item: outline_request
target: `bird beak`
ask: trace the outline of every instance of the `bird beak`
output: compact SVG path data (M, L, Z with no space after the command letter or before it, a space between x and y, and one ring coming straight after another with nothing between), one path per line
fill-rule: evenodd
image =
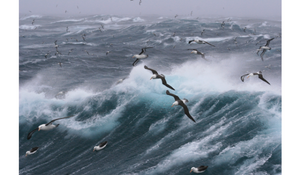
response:
M93 153L95 150L96 149L93 149Z
M175 105L173 104L171 107L173 107Z
M190 174L192 171L193 170L190 170Z
M40 131L40 128L37 130Z
M28 154L24 155L27 156L27 155Z
M150 79L151 80L153 77L150 78Z
M247 76L248 79L250 76Z

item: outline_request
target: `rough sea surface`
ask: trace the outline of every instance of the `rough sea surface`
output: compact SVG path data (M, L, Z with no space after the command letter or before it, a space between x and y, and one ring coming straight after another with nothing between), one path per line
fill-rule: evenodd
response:
M213 175L268 175L281 174L281 111L281 21L232 17L224 18L198 18L189 16L180 18L152 16L141 17L98 15L92 16L62 17L35 15L20 15L19 24L19 175L62 175L66 174L79 175L178 175L189 174L190 168L205 165L209 168L202 174ZM36 131L31 139L27 141L27 134L41 124L46 123L54 119L71 115L75 117L54 121L60 126L50 131ZM173 97L166 95L166 90L188 100L187 106L196 123L192 122L185 114L181 106L170 107L174 101ZM170 89L163 85L159 79L150 80L152 73L144 68L145 65L165 75L167 81L176 91ZM266 39L274 38L269 45L272 49L265 52L264 61L255 53L259 47L266 44ZM242 82L240 78L243 74L261 71L270 85L253 76ZM140 53L142 47L153 47L146 50L147 58L138 62L136 66L131 65L136 60L132 56ZM108 141L107 147L97 152L93 152L93 147L103 141ZM202 39L216 46L204 44L188 43L191 39ZM197 49L205 54L206 60L192 53L189 49ZM35 154L25 156L25 152L34 147L40 147ZM56 94L62 91L66 93L64 98L55 98ZM118 79L127 78L121 83L117 84ZM57 39L58 55L54 43ZM220 26L225 20L225 27Z

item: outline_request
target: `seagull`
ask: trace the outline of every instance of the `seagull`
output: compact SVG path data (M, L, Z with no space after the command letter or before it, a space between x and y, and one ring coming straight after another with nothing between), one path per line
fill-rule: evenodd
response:
M61 62L57 63L61 66L59 67L62 67L62 63Z
M82 36L83 40L86 41L84 36Z
M85 50L84 51L89 55L89 52Z
M105 142L102 142L98 145L95 146L93 150L94 152L95 150L98 151L106 147L107 143L107 141L103 141Z
M26 150L26 155L24 156L30 155L36 153L36 152L38 149L38 147L33 147L31 150L27 151Z
M59 126L59 124L55 125L52 124L53 122L57 120L69 118L75 116L73 115L70 116L61 118L59 118L52 120L46 124L42 124L38 126L39 127L35 129L28 133L27 137L28 141L32 136L35 131L46 130L50 130Z
M245 32L246 32L246 27L242 30Z
M265 79L264 79L261 71L258 71L260 72L246 74L241 76L241 81L244 82L244 78L246 75L248 79L250 76L258 75L258 78L267 83L270 85L270 83Z
M175 101L172 105L171 107L173 107L175 105L179 105L183 107L184 109L185 114L194 122L195 122L194 118L191 116L187 107L185 104L187 101L188 103L188 100L184 98L182 101L178 96L177 96L171 93L170 93L167 89L166 94L174 97Z
M201 33L201 37L202 36L205 30L204 28Z
M57 44L57 40L55 40L54 44L56 45L54 46L56 49L56 51L58 51L57 48L60 46L58 45Z
M176 18L178 16L177 13L174 17Z
M68 29L68 25L66 28L66 32L70 32Z
M140 6L142 2L142 0L140 0L139 3Z
M45 55L45 58L47 58L47 57L50 53L51 52L47 52Z
M35 21L35 19L33 19L32 24L33 25Z
M173 87L168 84L167 83L165 79L165 76L162 74L159 75L157 71L153 69L149 68L145 65L144 68L149 70L152 71L153 74L151 78L150 77L150 81L152 79L159 79L160 78L162 82L162 84L169 88L173 90L175 90Z
M195 40L191 40L190 39L189 44L192 42L196 42L198 44L208 44L214 47L215 47L215 46L205 41L201 40L193 39Z
M260 46L258 50L257 48L257 55L260 53L258 52L262 50L261 54L260 55L260 56L263 62L263 56L267 50L271 50L271 48L269 46L270 41L271 41L275 38L270 38L272 39L267 40L267 42L265 46Z
M194 167L191 168L190 173L193 171L193 172L198 173L203 173L208 167L209 166L204 166L202 165L196 168Z
M68 53L68 55L74 50L72 49L70 49Z
M111 51L106 51L106 55L108 55L110 52Z
M143 53L145 53L147 48L153 48L151 47L146 47L142 48L142 49L141 53L133 55L132 59L133 58L137 58L133 63L132 65L134 66L140 59L143 59L148 57L149 56Z
M224 20L221 24L221 27L224 27L225 26L225 22Z
M205 54L201 52L196 49L186 49L188 50L192 50L191 54L192 53L201 55L202 58L206 60L205 58Z

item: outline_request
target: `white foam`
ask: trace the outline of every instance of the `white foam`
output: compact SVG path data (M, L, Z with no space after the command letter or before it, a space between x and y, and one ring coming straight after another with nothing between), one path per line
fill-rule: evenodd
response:
M20 29L29 30L34 30L39 27L41 27L41 25L23 25L19 26Z
M133 22L144 22L145 20L139 17L135 17L134 19L133 17Z

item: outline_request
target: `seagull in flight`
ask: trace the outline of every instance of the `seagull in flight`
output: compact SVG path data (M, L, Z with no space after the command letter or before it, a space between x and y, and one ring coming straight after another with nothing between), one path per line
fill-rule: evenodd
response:
M241 76L241 81L244 82L244 77L248 76L246 77L249 78L251 76L258 75L258 78L270 85L270 83L265 79L264 79L261 71L254 73L249 73Z
M198 44L208 44L214 47L215 47L215 46L203 40L199 40L195 39L194 40L190 40L189 43L189 44L193 42L196 42Z
M133 63L132 65L134 65L132 66L136 65L137 62L141 59L147 58L149 56L147 54L143 54L146 52L146 49L151 48L153 47L145 47L141 49L143 50L138 54L133 55L132 59L133 58L137 58L136 59Z
M258 50L257 51L257 56L262 49L261 55L260 53L260 56L263 62L263 56L267 50L271 50L270 46L269 48L270 41L271 41L275 38L272 38L266 41L268 42L264 45L266 46L260 46Z
M196 122L192 116L191 116L187 107L185 104L187 101L188 103L188 100L184 98L182 101L178 96L175 96L177 95L171 93L167 90L166 89L166 94L174 97L175 101L172 105L171 107L173 107L175 105L179 105L183 107L184 109L184 111L187 116L188 117L194 122Z
M59 118L52 120L49 122L48 123L39 125L38 128L35 129L28 133L27 137L28 141L32 136L34 132L42 130L50 130L59 126L59 124L55 125L51 124L54 122L58 120L63 119L69 118L75 116L73 115L70 116L61 118Z
M150 70L153 74L150 79L150 80L153 79L161 79L163 85L164 85L169 88L173 90L175 90L173 87L168 84L167 83L165 79L165 76L162 74L157 74L159 73L155 70L150 68L145 65L144 68Z

